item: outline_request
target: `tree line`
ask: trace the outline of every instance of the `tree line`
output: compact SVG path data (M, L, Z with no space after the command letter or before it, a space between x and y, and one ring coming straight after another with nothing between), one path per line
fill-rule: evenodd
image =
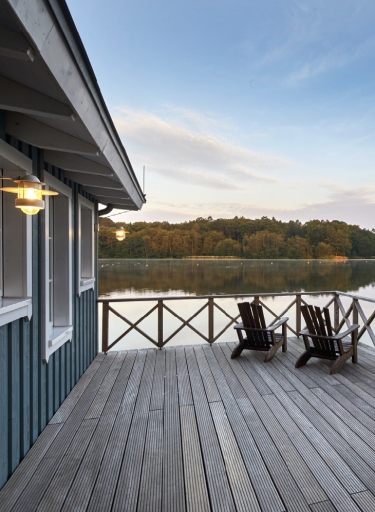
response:
M199 218L195 220L181 223L157 222L138 222L126 224L113 222L110 218L100 218L99 245L99 258L180 258L206 256L215 256L222 257L231 256L249 259L276 259L280 258L297 259L324 259L337 257L360 258L375 258L375 230L363 229L356 225L349 225L342 221L312 220L303 224L299 221L282 222L273 218L247 219L243 217L236 217L230 219ZM129 233L124 241L118 242L115 236L115 229L123 226Z

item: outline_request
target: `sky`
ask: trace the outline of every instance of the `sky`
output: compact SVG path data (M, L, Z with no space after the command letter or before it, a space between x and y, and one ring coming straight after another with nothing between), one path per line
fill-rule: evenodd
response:
M139 181L143 185L142 168L146 167L145 191L147 202L140 212L130 212L110 217L116 222L158 221L181 222L201 217L232 218L237 215L248 218L271 217L282 220L340 220L369 229L375 228L375 8L374 0L146 0L67 0L69 7L91 62L103 95Z

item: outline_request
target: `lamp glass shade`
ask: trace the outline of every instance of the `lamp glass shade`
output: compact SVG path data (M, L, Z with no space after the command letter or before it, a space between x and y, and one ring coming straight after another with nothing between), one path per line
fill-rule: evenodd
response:
M21 209L24 213L29 215L33 215L37 213L45 207L43 198L42 183L35 181L17 180L18 186L18 192L17 197L15 201L15 207Z
M116 239L119 241L123 241L125 239L126 235L125 230L122 228L116 230Z

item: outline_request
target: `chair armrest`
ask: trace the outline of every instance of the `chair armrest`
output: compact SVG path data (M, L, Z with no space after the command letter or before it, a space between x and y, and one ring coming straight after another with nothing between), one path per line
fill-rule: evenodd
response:
M358 324L353 324L345 331L334 336L334 339L341 339L349 335L350 334L354 331L359 329L360 325Z
M330 340L340 340L345 337L352 333L352 332L356 330L361 326L358 324L352 324L348 330L342 333L332 336L326 336L315 334L310 333L307 328L303 330L298 334L301 335L305 335L310 337L311 338L316 338Z
M256 328L245 326L241 323L238 324L234 326L234 329L245 330L246 332L246 330L254 332L270 332L275 330L282 325L288 321L290 319L287 317L285 317L281 319L277 323L271 326L264 328Z
M271 331L275 330L279 327L285 323L289 320L289 317L282 317L277 323L267 327L266 329L267 331Z

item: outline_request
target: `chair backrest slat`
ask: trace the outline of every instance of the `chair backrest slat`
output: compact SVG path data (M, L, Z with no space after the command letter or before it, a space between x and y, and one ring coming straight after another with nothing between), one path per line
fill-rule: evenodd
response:
M325 327L323 317L320 308L316 306L315 309L315 311L316 315L320 330L320 334L323 336L327 336L326 328Z
M256 325L258 329L266 329L266 324L265 320L262 306L253 302L250 305L252 310L255 322ZM263 344L266 346L270 345L268 333L261 331L257 333L259 341L263 346Z
M334 336L330 317L329 310L327 307L324 307L323 310L326 323L327 333L328 331L328 336Z
M253 303L246 302L238 304L238 308L242 319L243 326L252 329L266 329L266 325L262 308L260 305ZM249 329L246 333L247 339L255 346L269 348L271 344L269 340L268 333L260 331L253 331L253 333Z
M319 336L326 336L324 337L332 336L332 330L328 307L323 309L326 322L325 326L323 318L320 308L311 306L301 306L301 311L304 317L308 331L312 334ZM334 342L333 340L325 339L319 337L317 338L311 338L313 345L317 351L325 355L334 355L336 351Z

